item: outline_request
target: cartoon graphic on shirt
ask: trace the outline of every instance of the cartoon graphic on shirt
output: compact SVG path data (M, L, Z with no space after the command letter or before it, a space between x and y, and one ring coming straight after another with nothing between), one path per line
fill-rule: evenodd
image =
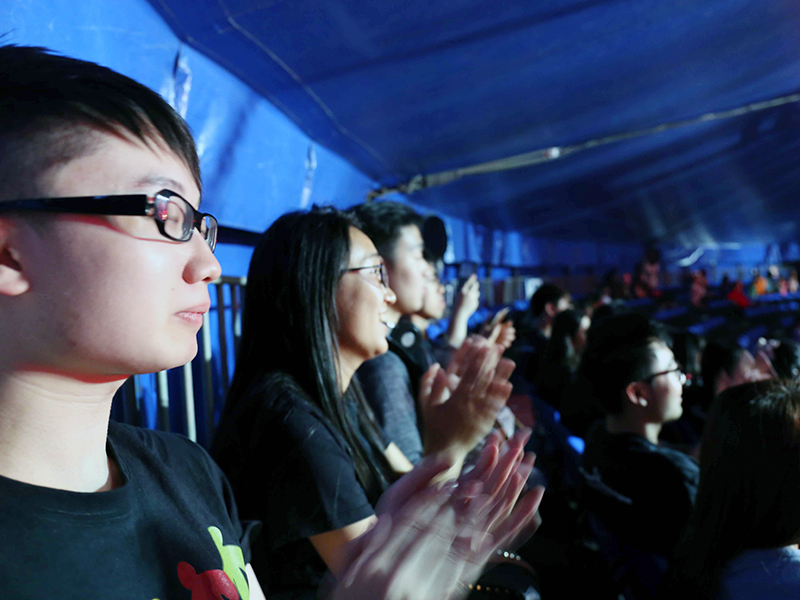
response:
M192 592L192 600L240 600L239 594L236 587L225 572L221 570L213 570L197 573L193 567L185 562L180 562L177 569L181 584Z
M241 548L234 544L224 545L222 533L217 527L209 527L208 531L222 559L222 570L214 569L199 573L189 564L185 562L180 562L177 568L179 580L184 587L192 592L192 600L249 600L249 586L245 571L245 562Z

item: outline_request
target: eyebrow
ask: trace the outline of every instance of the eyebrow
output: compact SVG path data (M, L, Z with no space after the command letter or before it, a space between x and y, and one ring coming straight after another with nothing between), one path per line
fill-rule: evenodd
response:
M154 185L163 186L170 189L170 190L182 195L186 195L186 191L181 183L171 178L157 175L148 175L138 180L135 184L136 188Z

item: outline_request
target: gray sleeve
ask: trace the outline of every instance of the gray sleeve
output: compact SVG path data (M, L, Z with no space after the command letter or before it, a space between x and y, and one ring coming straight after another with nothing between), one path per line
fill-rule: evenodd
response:
M372 408L387 442L394 442L410 461L415 465L421 460L423 445L417 422L416 402L408 370L402 360L394 352L389 352L366 362L358 369L357 374L367 401Z

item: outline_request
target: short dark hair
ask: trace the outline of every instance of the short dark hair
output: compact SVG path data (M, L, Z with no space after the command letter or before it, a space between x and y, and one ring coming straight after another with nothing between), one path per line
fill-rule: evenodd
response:
M713 397L715 392L715 387L718 377L724 372L730 376L732 376L744 354L744 349L737 345L717 341L707 343L703 353L701 364L701 372L704 386L707 391L707 396Z
M658 325L642 315L629 313L608 316L592 326L588 332L587 343L580 368L581 375L589 385L594 396L609 414L621 414L625 406L623 395L626 387L633 382L642 380L651 375L655 356L652 346L654 342L663 342L663 333Z
M411 225L417 226L422 231L424 220L422 216L409 206L398 202L390 201L370 201L352 207L350 211L356 216L362 225L363 232L369 236L384 259L390 262L394 260L394 251L402 228Z
M147 144L162 140L170 150L183 160L192 174L199 189L201 184L199 162L193 138L185 122L160 95L130 78L95 63L63 56L39 47L0 45L0 185L19 186L15 180L32 177L44 168L74 159L91 150L93 131L115 134L130 134Z
M550 303L556 303L563 298L568 295L564 289L553 283L543 283L536 291L531 298L530 305L532 315L537 318L541 316L545 310L546 305Z

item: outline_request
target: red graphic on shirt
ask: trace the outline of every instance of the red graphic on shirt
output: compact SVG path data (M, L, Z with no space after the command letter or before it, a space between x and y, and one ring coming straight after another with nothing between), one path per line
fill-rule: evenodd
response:
M223 570L209 570L198 574L193 567L185 562L180 562L177 569L179 580L184 587L192 592L192 600L239 600L240 596L235 585Z

